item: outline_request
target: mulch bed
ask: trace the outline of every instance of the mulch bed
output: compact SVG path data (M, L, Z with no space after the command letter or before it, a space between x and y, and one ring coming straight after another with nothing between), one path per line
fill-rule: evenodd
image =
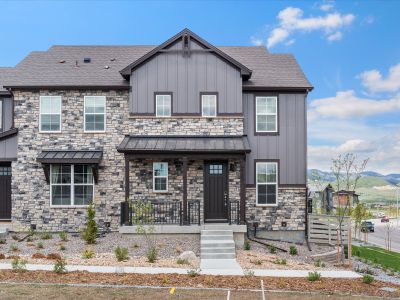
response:
M314 282L310 282L305 278L287 278L265 277L243 276L221 276L201 275L192 277L188 275L166 274L112 274L80 272L71 272L64 274L58 274L47 271L34 271L18 272L10 270L0 271L0 282L25 282L40 283L77 284L96 284L119 285L151 286L212 288L247 289L260 289L260 280L263 279L265 288L272 290L285 290L306 292L337 293L386 297L400 297L400 285L392 284L376 281L369 285L362 282L362 279L333 279L323 278L319 281ZM381 287L393 287L399 289L395 292L391 293L380 290Z

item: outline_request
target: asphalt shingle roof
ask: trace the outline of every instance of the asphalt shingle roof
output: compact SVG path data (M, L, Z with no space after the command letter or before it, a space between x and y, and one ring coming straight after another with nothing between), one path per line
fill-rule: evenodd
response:
M14 68L14 76L8 77L3 75L8 73L9 68L0 68L0 85L14 87L45 86L95 86L120 87L129 86L129 82L123 78L119 72L124 68L153 49L156 46L53 46L46 52L32 52ZM293 56L289 54L270 54L263 46L232 46L228 47L216 47L253 71L250 80L243 82L243 86L277 88L312 88L310 84ZM90 63L82 62L85 57L92 58Z
M3 86L6 81L12 79L9 77L11 77L14 71L14 68L12 68L0 67L0 94L8 93L6 89Z

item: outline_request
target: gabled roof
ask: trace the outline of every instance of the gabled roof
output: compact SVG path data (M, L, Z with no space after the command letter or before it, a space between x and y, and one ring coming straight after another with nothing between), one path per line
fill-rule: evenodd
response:
M132 70L145 62L151 58L159 53L160 51L165 49L169 46L177 41L182 39L185 37L195 40L200 43L204 47L230 63L235 66L241 71L241 75L247 79L251 77L252 71L244 65L220 49L212 45L188 29L186 28L175 35L160 45L156 47L138 59L134 61L126 67L119 72L127 79L131 74Z
M3 86L8 79L12 76L12 71L13 73L14 68L12 68L0 67L0 95L8 95L10 94Z

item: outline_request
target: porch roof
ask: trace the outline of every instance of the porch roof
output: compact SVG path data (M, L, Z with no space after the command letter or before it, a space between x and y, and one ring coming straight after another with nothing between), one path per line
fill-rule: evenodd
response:
M226 153L235 154L243 154L251 152L250 146L246 136L175 136L145 136L127 135L117 148L117 151L123 153L181 153L196 154L217 153L222 154Z
M66 163L77 164L99 164L102 158L103 152L99 150L43 150L38 156L36 160L44 164Z

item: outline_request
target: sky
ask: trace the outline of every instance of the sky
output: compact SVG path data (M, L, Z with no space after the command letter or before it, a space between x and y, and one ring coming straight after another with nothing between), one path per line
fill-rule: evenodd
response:
M360 160L369 157L368 169L384 173L400 173L400 25L399 21L400 1L381 0L377 1L233 1L49 1L0 1L0 35L1 39L0 56L0 66L14 66L31 51L44 51L53 45L157 45L187 27L214 45L264 45L272 53L293 53L315 89L308 95L308 167L329 170L332 158L342 153L354 152Z

